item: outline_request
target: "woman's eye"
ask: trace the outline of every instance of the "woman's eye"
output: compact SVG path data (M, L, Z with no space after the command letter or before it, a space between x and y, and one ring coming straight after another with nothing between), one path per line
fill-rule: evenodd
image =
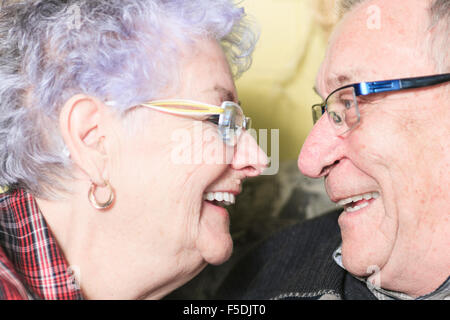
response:
M212 123L216 125L220 124L219 123L219 116L211 116L205 119L204 120Z

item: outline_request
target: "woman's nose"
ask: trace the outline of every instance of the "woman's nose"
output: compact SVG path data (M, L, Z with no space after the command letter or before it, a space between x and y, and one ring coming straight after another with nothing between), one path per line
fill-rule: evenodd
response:
M268 164L268 158L265 152L261 149L252 135L245 131L240 138L238 143L236 149L231 165L233 169L238 170L245 170L246 175L250 177L258 176L267 168Z
M329 168L341 159L343 152L343 147L342 138L337 135L332 127L328 118L325 113L319 120L313 128L306 140L302 148L298 161L298 166L301 172L306 176L313 178L319 178L327 174Z

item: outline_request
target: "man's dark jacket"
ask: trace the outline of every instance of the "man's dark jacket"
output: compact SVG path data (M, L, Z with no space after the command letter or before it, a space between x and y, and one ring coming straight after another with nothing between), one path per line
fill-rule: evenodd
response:
M320 217L305 221L278 232L263 242L240 261L237 264L226 278L218 292L217 299L309 299L357 299L361 300L376 299L374 295L370 292L365 283L355 278L339 266L333 259L333 253L341 243L340 230L337 221L340 212L333 212Z

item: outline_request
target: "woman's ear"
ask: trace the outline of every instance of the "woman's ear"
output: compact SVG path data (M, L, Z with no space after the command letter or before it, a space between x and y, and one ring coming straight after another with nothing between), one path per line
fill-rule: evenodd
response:
M59 120L61 134L70 153L72 161L86 174L90 181L99 186L104 186L107 178L106 165L108 158L105 148L104 142L106 138L112 138L107 135L108 127L112 125L112 118L108 108L102 102L95 98L87 95L80 94L72 97L65 103L61 111Z

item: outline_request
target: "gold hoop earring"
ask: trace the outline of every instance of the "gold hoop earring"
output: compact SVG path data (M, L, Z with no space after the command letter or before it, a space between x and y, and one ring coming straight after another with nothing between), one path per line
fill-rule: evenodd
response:
M105 182L106 186L109 190L110 194L109 199L105 202L101 203L97 201L94 194L97 187L93 182L89 190L88 197L89 201L94 208L98 210L104 210L109 208L112 204L114 200L114 192L109 182Z

